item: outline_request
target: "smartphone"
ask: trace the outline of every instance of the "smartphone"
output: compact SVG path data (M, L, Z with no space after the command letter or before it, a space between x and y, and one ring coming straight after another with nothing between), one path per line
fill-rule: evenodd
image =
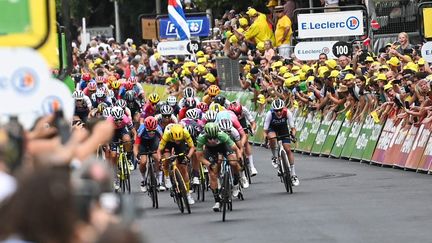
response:
M69 124L64 117L63 110L59 110L55 112L54 124L53 125L57 128L58 132L58 137L59 135L61 139L61 143L64 144L69 140L71 133Z

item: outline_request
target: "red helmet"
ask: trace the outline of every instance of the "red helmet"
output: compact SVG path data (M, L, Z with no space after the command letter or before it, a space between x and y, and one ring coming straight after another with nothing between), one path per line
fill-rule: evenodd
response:
M82 80L83 80L87 82L91 80L91 75L89 73L86 73L82 74L82 78L81 76Z
M237 116L241 115L242 111L242 107L240 103L234 102L230 104L228 108L230 110L234 112Z
M89 81L88 88L90 91L96 91L97 87L96 82L95 81L91 81L90 83Z
M124 86L126 89L127 90L132 90L134 85L132 82L128 81L127 81Z
M132 77L129 77L128 81L134 84L136 84L138 81L138 77L134 76L130 76Z
M203 102L199 102L201 103L198 103L196 108L200 109L202 112L206 112L208 109L209 108L207 104Z
M145 125L147 130L150 131L158 129L157 128L157 124L158 126L157 120L152 116L147 116L149 117L145 118L144 123Z

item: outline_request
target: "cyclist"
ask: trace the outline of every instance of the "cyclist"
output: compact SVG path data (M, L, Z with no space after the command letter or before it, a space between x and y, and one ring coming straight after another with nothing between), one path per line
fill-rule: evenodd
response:
M170 124L165 130L159 145L157 153L160 158L163 152L165 158L170 156L173 149L175 154L185 153L186 154L182 159L178 158L178 168L184 180L186 186L187 192L187 196L189 204L194 204L194 200L191 195L190 190L190 186L189 179L188 170L186 162L191 158L195 150L194 144L190 134L189 133L186 128L179 124ZM165 177L165 184L166 188L171 188L172 186L169 176L168 165L168 161L163 162L163 169ZM187 148L186 143L189 149L186 155Z
M88 73L85 73L81 75L81 79L79 83L77 83L77 90L83 90L87 87L88 83L92 80L91 77L92 76Z
M256 123L250 111L244 106L243 106L238 102L234 102L229 105L228 109L232 111L237 117L240 123L244 130L249 130L250 134L254 134L256 130ZM251 145L247 142L244 145L245 151L244 151L249 161L249 167L251 172L251 176L255 176L258 173L254 165ZM248 133L245 133L246 137L246 141L248 141Z
M97 107L98 104L103 102L109 105L110 106L113 104L111 98L107 96L108 91L105 88L101 87L103 88L98 88L94 94L92 94L91 99L93 107Z
M220 88L216 85L210 85L208 89L207 90L207 94L203 97L202 101L207 104L210 105L215 97L220 93Z
M96 92L97 88L96 82L92 80L93 81L89 81L88 85L84 89L83 91L86 96L90 97Z
M134 122L137 122L139 117L141 108L141 104L136 97L136 95L135 91L131 90L130 90L125 93L124 97L127 103L127 107L130 109L132 116L133 118L134 116ZM138 119L137 117L138 115Z
M196 107L196 100L193 98L186 98L184 102L184 104L183 108L180 109L178 116L179 120L183 119L185 117L186 113L189 109L192 109Z
M129 119L133 121L132 114L130 110L127 106L127 102L126 101L122 99L118 99L115 104L123 109L125 113L129 118Z
M97 107L91 110L88 116L90 118L98 118L103 117L103 114L104 110L108 108L108 105L105 103L100 103Z
M272 102L271 106L271 110L266 113L264 124L264 136L268 139L272 153L272 164L274 168L278 168L278 159L277 161L278 152L276 146L276 139L273 139L277 136L282 136L287 135L288 137L281 139L284 148L288 156L290 167L291 175L292 175L291 179L294 186L299 186L299 180L297 176L295 171L294 160L294 156L291 150L290 145L291 139L295 139L295 135L296 131L294 125L294 121L292 113L285 107L284 101L280 99L277 99Z
M120 99L121 98L120 94L121 82L118 80L116 80L112 82L110 86L114 93L114 97L117 99Z
M135 158L140 158L139 170L140 170L142 176L141 187L140 185L141 191L146 192L147 189L145 184L146 180L145 176L147 160L147 156L140 156L144 153L149 152L155 152L157 151L160 140L163 134L162 128L158 125L157 121L152 115L144 119L143 129L137 132L137 137L135 138L134 151ZM156 177L158 181L160 191L165 191L165 186L161 185L162 177L162 173L158 173L160 167L156 165L155 168L155 176L159 174L160 175ZM159 162L160 158L157 153L153 153L152 156L155 162Z
M178 115L180 108L177 104L177 98L175 96L169 95L171 96L168 96L167 100L167 104L173 108L173 113L176 117Z
M128 154L132 152L132 147L130 143L131 141L131 137L128 132L131 131L134 137L138 136L131 120L125 115L124 111L121 107L115 106L111 109L111 116L107 118L110 122L111 120L114 124L115 130L114 135L112 141L114 142L123 141L125 150ZM116 180L115 183L115 189L118 190L119 188L119 182L117 176L117 165L116 167L118 157L117 154L117 147L114 143L110 145L111 151L106 158L111 158L111 162L115 169L116 174L115 175ZM132 164L129 164L130 168L133 169Z
M157 93L153 93L148 96L148 100L144 106L143 105L142 112L140 117L140 121L141 125L143 123L145 118L149 116L154 116L156 112L156 108L157 104L160 100L160 98L158 94Z
M121 87L119 92L122 97L124 96L127 91L131 90L135 91L137 97L141 99L144 99L144 92L143 88L138 82L138 77L130 76L123 87Z
M202 102L200 102L198 103L196 108L200 109L203 113L207 112L209 108L209 107L206 103Z
M92 109L92 104L90 98L85 95L83 91L77 90L79 91L74 91L72 96L75 101L75 109L74 116L80 117L81 121L86 122L89 114Z
M191 87L186 87L183 91L183 97L178 103L179 108L183 108L185 101L188 98L193 98L197 104L198 103L201 101L196 97L196 95L195 90Z
M156 114L155 118L160 126L161 126L162 130L165 130L165 127L170 124L177 123L178 123L177 117L173 114L173 110L172 107L166 104L167 105L163 105L160 109L160 114Z
M224 97L225 96L218 94L220 95L218 95L214 98L212 103L210 105L214 104L218 104L224 107L224 108L228 108L231 103L231 102Z
M236 158L240 158L241 154L239 149L226 133L220 131L218 125L213 122L209 122L204 127L205 132L199 135L197 139L197 153L198 160L202 162L208 168L210 179L210 187L213 193L215 201L213 208L214 211L220 211L220 201L218 185L218 178L220 167L219 154L220 154L228 159L234 175L233 182L233 189L232 193L234 197L237 197L239 193L239 180L240 176L239 173L241 168ZM243 180L247 180L245 177Z

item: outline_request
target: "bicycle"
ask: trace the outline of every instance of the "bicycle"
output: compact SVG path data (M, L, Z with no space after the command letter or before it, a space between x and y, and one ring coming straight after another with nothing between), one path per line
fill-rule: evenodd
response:
M222 160L221 167L220 176L221 186L219 194L221 199L220 201L222 210L222 221L224 222L226 219L226 214L227 208L229 211L233 211L232 200L233 178L231 167L229 160L224 157ZM239 187L240 192L239 193L238 198L242 200L244 200L244 198L241 189L243 187Z
M119 177L120 187L122 193L128 192L129 194L131 190L130 181L130 169L129 162L127 158L126 153L123 146L124 142L115 142L117 155L118 157L117 162L118 172L117 176ZM129 142L127 143L131 143L133 142Z
M282 144L282 138L286 138L288 137L292 139L292 140L296 140L290 135L282 135L274 137L268 139L277 139L278 163L278 176L280 177L281 183L283 183L287 192L290 194L294 193L292 188L293 186L291 178L291 173L287 153L284 148Z
M170 196L173 197L174 201L178 206L179 209L181 213L185 213L184 212L185 207L190 215L191 211L190 206L187 197L187 192L188 194L184 180L178 168L177 167L177 158L182 157L186 156L185 155L184 153L179 153L181 154L169 156L171 157L161 159L162 162L167 161L169 161L169 175L171 182L172 186L170 190Z
M157 153L154 151L150 152L147 152L141 153L141 156L147 156L147 163L146 178L146 182L147 192L150 197L152 200L152 207L157 209L158 207L158 184L156 179L155 168L155 162L152 156L152 154Z
M196 194L197 192L197 200L205 201L205 192L208 191L209 187L209 178L208 173L202 163L200 163L199 174L199 182L201 182L197 185L193 185L193 190Z

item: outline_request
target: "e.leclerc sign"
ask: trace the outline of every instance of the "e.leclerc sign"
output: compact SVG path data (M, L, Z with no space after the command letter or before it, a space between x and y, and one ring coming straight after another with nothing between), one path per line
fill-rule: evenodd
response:
M348 11L325 13L301 14L298 15L298 38L302 39L307 38L335 37L344 36L357 36L364 35L363 13L360 9L355 11Z
M187 16L186 19L187 24L188 24L191 35L192 36L201 36L205 37L209 36L210 32L210 25L209 20L207 16L203 15L204 16ZM159 33L159 37L163 39L170 38L176 38L177 34L177 30L173 23L168 19L170 18L161 18L159 21L160 30Z

